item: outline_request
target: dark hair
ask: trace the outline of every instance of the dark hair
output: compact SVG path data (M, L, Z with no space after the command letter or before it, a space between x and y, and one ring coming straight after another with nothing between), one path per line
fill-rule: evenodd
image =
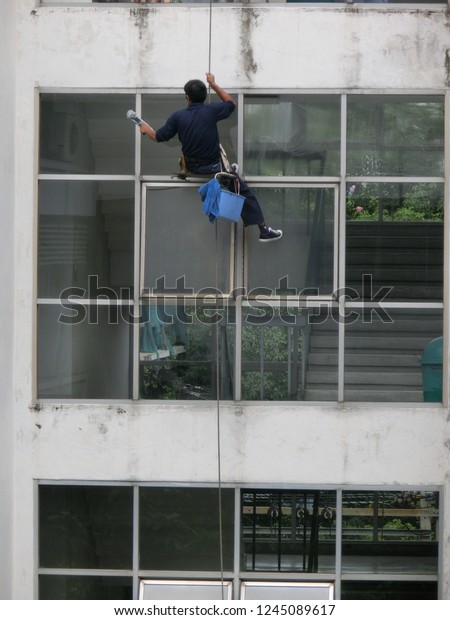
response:
M190 80L185 84L184 89L186 94L193 103L201 103L205 101L207 93L207 89L205 84L201 80L193 79L195 80Z

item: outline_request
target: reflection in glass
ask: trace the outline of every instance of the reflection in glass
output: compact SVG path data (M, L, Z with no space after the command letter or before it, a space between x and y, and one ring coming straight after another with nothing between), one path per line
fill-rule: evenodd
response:
M39 600L132 600L132 577L124 577L88 576L62 575L39 575Z
M438 492L408 491L391 491L357 492L347 491L343 492L343 524L342 571L350 573L375 573L380 572L406 574L437 574L438 538Z
M266 305L262 308L255 306L245 310L242 334L242 400L312 400L316 401L337 400L338 323L332 315L317 309L310 310L291 308L279 309Z
M222 530L223 557L224 570L233 570L234 536L234 491L230 489L204 488L150 488L142 487L140 491L139 538L140 568L150 570L168 570L221 571L219 530ZM221 506L221 528L219 516L219 505ZM219 503L219 491L222 495Z
M174 306L169 303L152 306L144 306L142 310L143 321L140 328L140 376L141 398L154 399L208 400L216 398L218 388L221 399L232 399L234 382L234 314L231 310L209 305L201 305L186 307L182 305Z
M234 225L229 222L217 220L213 225L202 211L202 202L196 186L187 185L180 187L151 188L147 192L147 200L145 220L144 288L152 293L162 293L174 295L192 295L199 292L205 294L212 293L218 289L219 295L228 294L232 286L232 270L230 260L231 242L234 232Z
M73 568L132 569L132 487L60 486L40 485L39 490L39 566L49 568Z
M246 311L242 339L242 400L297 400L304 390L303 375L305 364L303 343L306 329L307 316L305 312L294 309L279 310L274 308L253 308Z
M251 228L247 229L247 266L249 295L257 294L294 295L331 295L334 291L334 245L335 221L334 190L330 188L255 188L255 192L262 205L266 221L274 228L282 228L284 237L281 242L266 244L259 243L257 234Z
M438 597L438 591L437 582L403 581L343 581L341 584L341 600L436 600Z
M442 310L424 309L384 310L380 307L375 309L366 308L349 310L345 335L345 386L344 397L346 401L423 402L423 385L421 360L424 349L430 341L442 335L443 325Z
M245 174L272 176L336 176L339 172L340 108L340 100L338 96L299 95L261 95L245 97L244 122L244 160Z
M86 181L40 181L39 186L38 294L42 298L58 298L64 295L63 291L71 287L79 287L78 295L87 298L97 297L98 287L109 287L104 293L118 297L122 288L126 288L125 295L130 298L133 282L134 187L131 183Z
M241 505L243 549L242 570L255 571L280 571L318 573L316 572L335 572L336 506L336 493L332 491L274 491L243 491Z
M179 171L178 161L181 155L181 145L177 137L163 143L156 143L147 137L143 137L141 143L142 165L142 173L148 175L173 175ZM144 95L142 99L142 117L156 130L163 126L171 114L180 109L186 108L186 101L184 91L176 95ZM220 135L220 141L227 154L230 163L237 162L237 110L229 118L219 122L218 127ZM211 97L211 102L220 101L213 93ZM210 103L208 97L206 104ZM179 88L183 89L184 83Z
M135 99L134 95L84 94L41 94L40 123L40 173L103 174L134 174L134 154L135 134L134 127L126 117L127 110L135 107Z
M348 96L347 174L353 176L444 176L444 97L418 96Z
M131 320L127 306L102 306L92 305L86 306L71 303L62 305L39 305L38 313L38 398L94 399L130 399L130 348Z
M441 300L443 292L444 204L444 185L434 183L403 184L386 183L353 183L347 189L346 262L346 284L351 290L353 300L357 297L369 298L384 287L388 287L386 301L408 300L412 301Z

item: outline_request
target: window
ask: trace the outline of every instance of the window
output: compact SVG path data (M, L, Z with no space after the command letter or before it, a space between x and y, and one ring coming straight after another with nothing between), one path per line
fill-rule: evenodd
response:
M216 581L210 580L206 581L194 580L141 580L140 585L140 593L139 598L143 600L231 600L232 596L232 583L228 581Z
M314 573L323 572L327 573L334 572L336 549L336 493L331 491L294 491L290 492L272 491L268 493L253 491L243 491L241 504L242 510L243 569L250 571L267 571Z
M432 488L365 489L335 488L274 488L190 487L87 483L72 485L41 482L38 487L39 595L40 599L145 599L152 600L231 598L262 599L437 598L438 568L439 490Z
M333 600L333 584L329 583L313 582L304 583L292 582L273 582L265 581L263 582L251 581L241 583L241 599L246 600Z
M38 265L38 397L42 399L216 399L256 401L340 401L424 402L422 354L429 341L442 337L444 262L444 99L438 95L234 94L243 111L241 128L236 113L220 125L221 139L232 162L242 153L239 164L262 207L268 224L284 229L283 239L275 244L260 244L254 228L217 220L213 225L203 213L198 188L206 179L179 180L176 175L180 150L177 140L162 144L146 140L126 118L127 109L138 109L158 127L170 112L184 105L183 94L115 93L41 94Z
M189 570L193 573L201 571L210 579L221 580L222 568L229 573L233 568L234 532L234 493L233 489L157 487L134 486L68 485L40 484L39 489L39 597L47 599L125 599L138 598L139 581L169 571L173 576ZM173 589L164 587L163 581L155 595L155 583L147 583L145 598L162 597L172 598ZM134 547L133 540L139 540L139 550ZM208 588L196 593L200 597Z
M39 567L52 569L49 573L44 571L39 578L39 599L132 599L132 581L128 574L132 567L132 541L133 537L132 500L132 487L62 486L41 485L39 489ZM94 574L82 575L83 569L88 572L94 570ZM107 571L114 571L113 576Z
M342 570L347 573L380 572L405 575L417 573L426 574L435 574L437 569L438 511L438 496L434 493L423 493L412 490L400 492L357 492L347 491L343 492L342 549Z

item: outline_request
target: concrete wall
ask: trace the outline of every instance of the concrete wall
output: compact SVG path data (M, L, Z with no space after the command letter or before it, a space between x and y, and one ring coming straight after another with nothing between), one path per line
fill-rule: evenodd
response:
M0 238L0 278L2 290L0 305L0 392L2 396L0 415L1 432L0 437L0 547L2 551L3 560L0 564L0 599L7 598L12 586L12 530L13 516L12 512L13 438L13 376L14 356L13 351L14 323L13 304L14 296L14 225L15 219L14 176L15 172L14 157L15 115L15 4L3 2L0 6L0 56L3 60L0 64L0 116L2 120L2 147L0 151L0 211L1 215Z
M372 7L340 8L330 7L309 8L290 6L252 8L214 7L212 17L211 67L224 86L254 88L444 88L449 79L446 55L448 47L448 20L444 8L422 11L415 8L404 10L393 7ZM202 77L208 68L209 48L209 7L183 7L165 6L150 8L38 8L31 16L25 10L21 38L28 43L29 62L25 76L43 86L100 87L178 87L191 77ZM34 0L22 1L22 5L32 7Z
M36 158L35 110L36 88L179 88L189 77L202 77L208 68L208 7L169 7L36 8L34 0L16 0L18 18L17 31L16 109L20 111L13 126L16 145L16 164L20 174L13 195L11 159L1 152L1 178L21 220L16 232L15 312L17 331L14 355L1 362L7 386L12 384L10 359L15 359L15 409L10 388L8 409L15 421L15 511L13 583L5 581L9 597L25 599L34 597L35 544L33 479L180 481L215 481L217 452L215 405L209 403L102 405L35 405L33 385L36 195L35 180ZM329 7L309 8L293 5L275 8L213 7L212 68L219 83L228 88L413 89L445 89L449 83L447 52L449 23L444 9L421 10L371 6L353 9ZM450 434L448 411L439 407L328 406L295 406L269 403L241 406L225 405L222 409L222 476L227 482L359 485L376 484L414 485L427 484L448 486ZM1 10L10 19L0 24L0 40L13 47L12 9ZM450 554L444 557L444 596L450 599ZM4 119L13 97L2 88L0 106ZM0 70L13 91L15 73L3 62ZM12 263L12 246L9 240L2 247L3 258ZM11 273L3 268L4 289L12 293ZM11 351L11 334L0 327L1 333ZM446 522L444 536L450 542L450 527ZM12 128L3 128L12 139ZM8 212L9 230L14 222ZM4 487L10 492L8 475ZM9 445L3 433L0 440Z

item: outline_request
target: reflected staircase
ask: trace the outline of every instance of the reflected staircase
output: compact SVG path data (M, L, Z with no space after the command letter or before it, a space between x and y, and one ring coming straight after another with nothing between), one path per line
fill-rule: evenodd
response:
M388 311L393 323L384 322L376 315L362 317L350 316L346 323L345 356L344 401L419 402L423 401L421 358L422 351L431 339L442 335L442 314L439 310L415 309ZM348 222L347 227L347 284L361 297L363 274L373 274L372 289L375 294L381 286L391 286L392 289L385 299L393 301L437 301L442 299L443 223L376 223ZM310 401L337 400L338 326L337 321L318 317L312 320L305 398Z

